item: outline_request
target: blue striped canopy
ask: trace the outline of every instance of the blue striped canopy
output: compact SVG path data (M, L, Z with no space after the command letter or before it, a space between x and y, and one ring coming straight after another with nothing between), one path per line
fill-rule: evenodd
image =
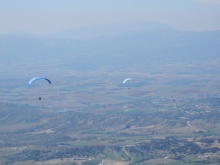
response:
M51 85L51 81L49 79L42 77L35 77L31 79L28 84L29 86L35 81L42 79L47 80Z

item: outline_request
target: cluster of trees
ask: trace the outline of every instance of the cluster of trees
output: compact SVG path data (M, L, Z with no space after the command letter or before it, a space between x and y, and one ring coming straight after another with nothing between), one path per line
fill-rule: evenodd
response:
M5 155L0 155L1 160L5 160L5 164L13 164L14 162L31 160L38 161L44 161L54 159L58 159L78 157L95 157L104 152L105 146L92 146L90 147L77 147L67 148L60 150L53 152L55 151L45 150L24 150L21 152L13 155L3 156Z
M172 158L178 160L183 160L186 155L192 155L208 153L215 153L219 151L220 151L219 147L202 148L197 144L193 142L189 142L189 141L176 138L176 137L171 136L164 139L156 140L152 140L151 142L147 143L146 142L138 144L139 145L128 147L125 149L136 156L144 156L146 151L148 153L148 157L153 158L155 157L155 153L158 151L161 151L165 153L170 153L168 154L173 155ZM212 143L213 141L213 139L201 139L202 142Z

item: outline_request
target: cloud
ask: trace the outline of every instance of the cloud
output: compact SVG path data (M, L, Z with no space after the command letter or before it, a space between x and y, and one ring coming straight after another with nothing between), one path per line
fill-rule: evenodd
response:
M197 2L205 3L218 4L220 5L220 0L193 0Z

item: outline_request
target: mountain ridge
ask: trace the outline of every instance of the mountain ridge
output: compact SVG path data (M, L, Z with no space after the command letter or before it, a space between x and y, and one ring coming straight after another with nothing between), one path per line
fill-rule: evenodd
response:
M0 57L2 56L6 57L4 63L17 58L16 62L27 60L27 63L35 63L40 60L47 61L49 66L52 58L54 65L61 67L69 67L75 69L85 70L90 69L96 69L102 66L107 65L123 66L132 65L142 65L147 62L166 61L181 61L204 60L213 60L219 58L220 50L220 30L215 31L195 32L182 31L166 27L167 28L158 28L160 27L148 30L131 33L106 36L101 36L83 40L71 39L56 37L25 36L12 34L0 35Z

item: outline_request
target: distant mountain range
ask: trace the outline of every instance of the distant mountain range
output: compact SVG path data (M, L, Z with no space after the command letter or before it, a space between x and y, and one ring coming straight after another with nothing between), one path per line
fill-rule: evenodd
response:
M51 37L55 37L71 39L78 39L82 40L87 39L91 39L99 37L114 37L134 35L138 33L143 33L152 31L158 29L165 29L163 30L173 29L173 28L165 24L154 22L150 22L132 21L125 21L127 22L123 22L105 25L99 25L97 24L78 28L74 28L68 29L56 34L50 35Z
M124 66L133 65L142 65L146 63L158 61L164 62L167 61L181 61L204 60L220 58L220 31L206 31L202 32L182 31L174 29L173 28L163 24L150 22L125 22L123 23L117 23L109 25L96 25L78 28L69 29L59 33L48 36L37 36L26 34L10 34L0 35L0 56L4 63L22 62L25 63L35 63L42 60L49 65L60 67L70 67L77 70L87 70L96 69L104 65Z

